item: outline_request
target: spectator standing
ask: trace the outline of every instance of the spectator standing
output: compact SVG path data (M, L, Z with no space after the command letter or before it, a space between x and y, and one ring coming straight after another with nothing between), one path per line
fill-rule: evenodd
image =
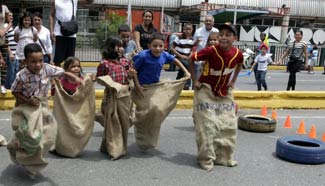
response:
M43 20L42 14L39 12L35 12L33 15L33 24L34 26L37 30L38 42L42 48L43 52L43 59L44 63L50 63L52 58L52 46L50 34L50 30L43 26L42 18Z
M7 27L9 29L6 34L6 39L8 42L8 54L6 59L7 69L7 76L5 84L5 88L8 89L10 89L13 82L16 77L16 73L17 73L19 69L19 65L18 61L16 57L16 50L17 44L14 39L14 26L9 24L6 24L5 27ZM8 17L8 22L11 23L13 22L13 13L11 12L9 12Z
M129 60L131 60L134 54L135 54L135 49L136 51L137 46L134 40L130 38L132 37L131 31L129 26L125 24L121 25L120 25L118 29L118 36L122 39L123 43L123 49L124 47L123 56Z
M12 24L10 21L9 24L5 24L6 21L9 21L5 19L8 17L8 13L9 11L6 5L1 5L2 11L1 9L2 13L0 15L0 49L1 53L0 62L1 73L0 71L1 77L1 93L4 94L7 92L6 87L5 89L5 84L7 76L7 68L5 60L6 55L7 57L8 47L8 41L7 41L5 36L7 32L12 25Z
M19 61L19 67L21 70L24 66L24 62L25 58L24 53L24 48L27 44L32 43L37 41L37 30L33 27L32 16L29 12L24 12L22 16L20 17L19 24L14 30L14 39L16 43L17 41L16 56Z
M194 40L195 40L197 45L196 50L198 52L204 48L205 48L209 34L211 33L209 32L219 32L219 30L217 28L213 27L214 23L214 17L211 15L207 15L204 20L204 26L200 28L196 29L194 36ZM195 73L197 78L199 78L201 72L201 68L202 64L200 62L196 62L194 67L195 69Z
M284 53L281 57L279 61L280 63L287 55L291 54L290 55L289 61L287 65L289 73L290 73L287 86L287 91L291 90L295 90L296 80L296 74L299 70L301 65L304 61L306 67L307 65L308 60L307 47L307 43L304 41L302 41L303 32L300 30L296 30L294 35L295 41L287 47L287 48Z
M49 19L50 23L50 29L51 37L55 44L55 52L53 61L56 66L60 66L60 65L66 58L71 56L75 56L76 38L76 34L74 34L70 36L63 36L60 30L60 26L58 22L59 19L62 22L66 22L71 21L72 15L76 16L77 9L77 5L78 3L83 4L89 4L93 2L95 0L73 0L69 1L65 0L51 0L51 11Z
M173 46L171 50L174 55L175 53L176 58L182 63L187 70L189 70L189 67L188 58L192 52L192 50L194 46L194 42L192 34L193 30L193 28L192 24L188 23L183 26L183 32L181 36L179 37L176 36L176 38L173 43ZM183 70L179 69L178 72L176 79L180 79L186 76ZM184 90L189 90L191 85L191 79L189 79L184 86Z
M313 74L315 73L314 70L314 65L316 64L318 56L318 49L316 45L314 45L310 52L311 53L310 56L310 60L308 62L308 72L309 74Z
M134 38L137 45L137 52L147 49L148 49L149 40L151 39L153 33L158 31L157 30L153 24L153 12L149 10L145 10L142 15L143 17L143 21L142 23L135 26L134 33Z
M258 43L256 51L258 56L260 53L261 55L261 49L260 51L261 47L259 46L264 45L268 47L267 52L268 54L270 51L269 44L266 33L262 33L264 32L260 33L260 40L262 40ZM257 78L256 74L257 76L258 63L256 63L253 69L254 73L255 80L257 83Z
M274 64L270 55L267 55L268 46L264 44L262 44L259 49L260 53L255 59L252 68L253 70L255 66L258 66L256 74L257 86L257 90L260 91L262 86L266 92L268 89L265 78L266 76L267 70L267 66L270 64Z

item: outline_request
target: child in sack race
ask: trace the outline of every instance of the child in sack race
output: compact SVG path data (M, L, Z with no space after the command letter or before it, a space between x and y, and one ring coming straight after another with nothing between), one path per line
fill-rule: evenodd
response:
M175 108L178 98L186 82L190 76L189 73L181 62L169 53L164 51L164 36L155 32L149 42L149 49L144 50L133 57L134 67L137 73L137 79L135 79L135 91L132 95L132 100L135 106L135 114L132 119L132 123L134 126L136 141L137 144L143 151L157 146L161 125L170 112ZM175 63L178 67L184 71L186 77L179 80L173 81L160 81L160 74L165 63L171 63L171 62Z
M57 131L57 125L55 120L48 107L48 96L50 81L51 78L65 75L75 79L76 81L80 81L78 77L71 73L65 72L62 68L43 63L43 56L42 49L39 44L32 43L26 45L24 49L25 61L26 66L22 70L18 72L16 78L13 83L11 90L16 99L15 107L12 112L12 128L14 131L14 135L7 147L11 158L14 163L19 164L26 168L28 175L33 179L40 171L40 170L46 167L48 163L43 159L47 152L51 149L55 142Z
M55 89L56 91L53 98L53 112L58 124L58 130L55 147L55 153L68 157L76 157L81 153L91 137L94 126L94 120L96 107L95 102L95 93L94 82L95 76L91 74L83 74L79 59L75 57L69 57L65 60L63 68L66 72L70 72L81 79L82 83L79 82L69 77L61 77L61 79L55 79Z
M123 57L123 42L120 38L114 37L109 37L102 48L102 53L103 59L97 68L97 82L105 87L104 96L101 107L101 112L102 116L96 116L96 121L101 122L102 126L104 126L104 133L100 149L101 152L109 154L111 160L115 160L121 157L127 153L127 148L128 130L131 125L130 111L131 107L131 94L130 79L134 78L136 74L129 61Z
M233 158L236 142L237 121L235 113L235 105L232 92L238 75L241 69L243 61L243 56L240 50L232 46L237 37L237 32L235 27L230 23L225 23L218 27L219 31L219 44L205 48L198 52L196 52L191 56L190 67L192 78L194 85L193 117L196 131L196 140L198 151L197 159L200 166L205 170L210 171L214 168L214 164L229 166L236 166L237 162ZM194 70L194 61L201 61L205 61L205 68L197 81Z

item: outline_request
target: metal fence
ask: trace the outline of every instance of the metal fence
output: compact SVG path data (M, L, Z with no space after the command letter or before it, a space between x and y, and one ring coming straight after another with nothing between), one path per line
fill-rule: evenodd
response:
M98 62L102 59L101 55L100 50L96 42L96 39L94 34L78 34L77 40L76 53L75 55L82 61L85 62ZM285 46L272 46L271 44L270 51L273 55L272 56L273 61L278 61L281 56L284 52L286 48ZM239 43L235 43L235 46L243 50L247 47L254 51L255 51L257 47L257 43L250 43L245 45L245 43L241 42ZM321 66L324 64L325 54L325 48L319 48L319 53L318 60L315 66ZM283 63L280 65L286 65L288 58L281 62Z

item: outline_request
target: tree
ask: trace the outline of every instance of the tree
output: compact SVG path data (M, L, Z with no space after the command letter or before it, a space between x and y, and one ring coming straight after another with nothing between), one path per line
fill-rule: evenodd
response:
M101 25L100 28L97 29L96 34L97 46L102 46L106 39L110 36L117 36L118 34L117 32L120 25L125 23L126 19L126 17L125 16L121 16L117 13L116 12L112 12L107 15L107 19L101 21Z

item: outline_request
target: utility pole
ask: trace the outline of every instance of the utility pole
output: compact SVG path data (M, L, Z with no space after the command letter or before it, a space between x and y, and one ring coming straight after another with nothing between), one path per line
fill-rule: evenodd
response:
M237 16L237 12L238 0L236 0L235 9L234 13L233 24L236 25Z
M285 42L287 38L289 22L290 18L290 7L286 7L284 4L281 8L281 13L283 16L282 24L281 29L281 37L280 42L283 43Z

